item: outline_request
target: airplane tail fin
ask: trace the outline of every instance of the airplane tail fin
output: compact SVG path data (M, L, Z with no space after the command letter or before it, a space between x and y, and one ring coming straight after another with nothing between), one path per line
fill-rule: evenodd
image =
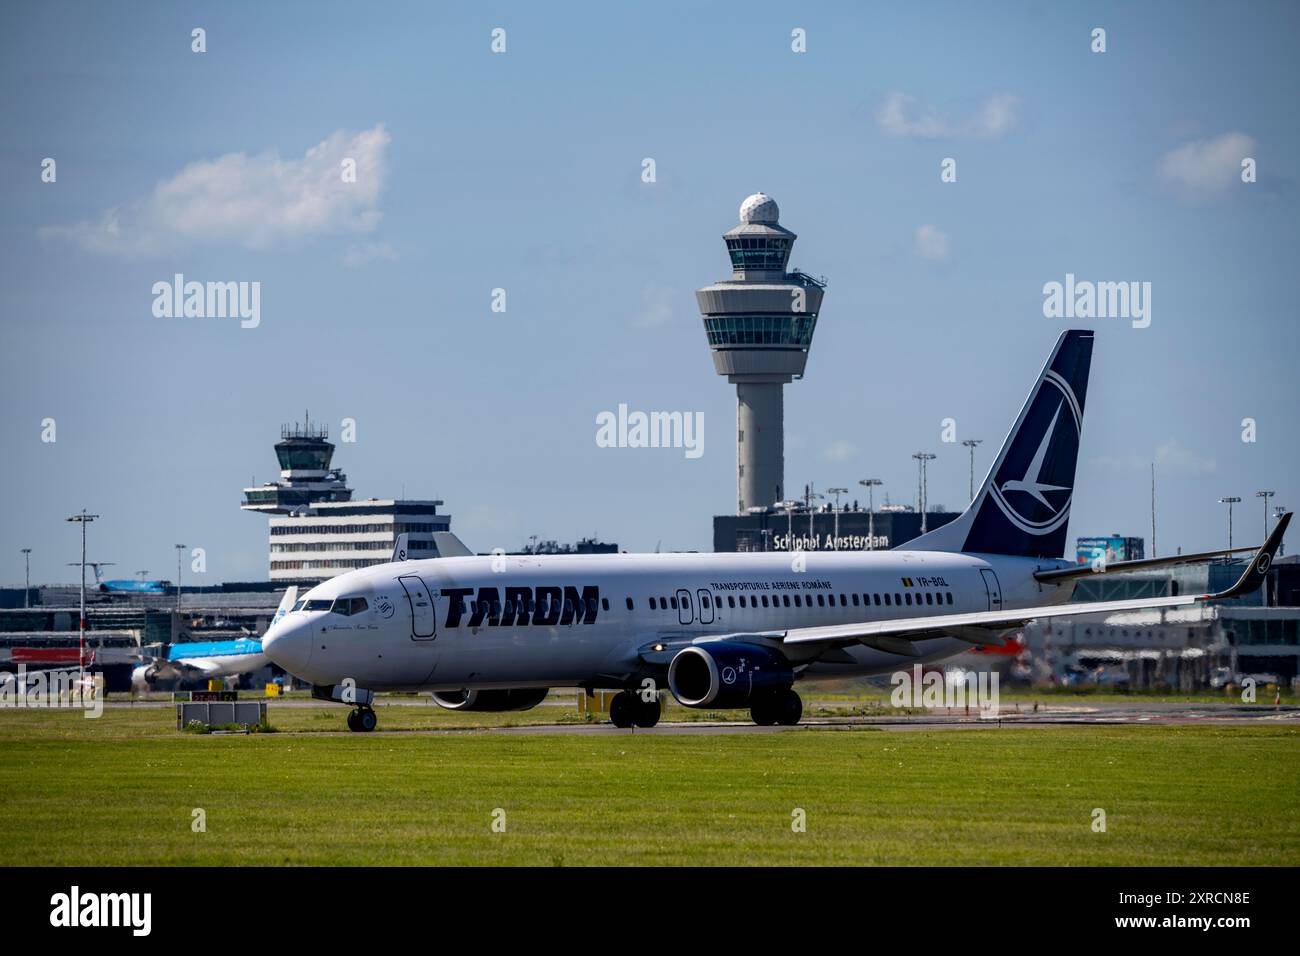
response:
M439 557L452 557L473 556L474 554L453 532L433 532L432 537Z
M1094 338L1092 331L1070 330L1062 333L971 505L956 520L901 546L910 550L952 551L1059 558L1064 554Z

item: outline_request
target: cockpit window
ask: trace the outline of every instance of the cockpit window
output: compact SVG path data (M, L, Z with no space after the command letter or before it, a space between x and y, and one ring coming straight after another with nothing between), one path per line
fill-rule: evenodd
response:
M300 599L292 606L291 612L294 612L302 610L306 602L305 599Z
M361 597L341 597L335 600L332 609L334 613L349 616L364 612L368 606L366 599Z
M333 602L331 599L312 599L305 602L302 609L305 611L329 611Z

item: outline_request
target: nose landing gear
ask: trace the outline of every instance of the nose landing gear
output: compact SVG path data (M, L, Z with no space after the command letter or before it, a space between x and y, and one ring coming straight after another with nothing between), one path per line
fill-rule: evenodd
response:
M368 707L357 707L350 711L347 718L348 729L354 732L362 732L366 733L374 731L377 725L377 716L372 708Z

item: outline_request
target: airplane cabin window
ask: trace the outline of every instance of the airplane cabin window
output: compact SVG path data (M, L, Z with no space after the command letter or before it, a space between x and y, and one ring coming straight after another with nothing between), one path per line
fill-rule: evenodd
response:
M632 597L628 597L625 599L626 603L626 608L630 611L634 609L634 603Z
M746 596L742 594L739 598L740 605L741 609L746 607Z
M678 598L674 596L670 598L671 607L675 610L679 608Z
M878 593L873 593L873 602L875 606L880 606L882 602L881 599L881 595Z
M884 606L891 606L891 595L885 592L884 597Z
M894 594L895 605L900 606L904 603L903 602L902 595L898 593Z
M652 596L648 599L649 601L649 606L651 610L657 610L656 602L656 598Z
M925 595L926 605L933 605L933 597L931 592L926 592Z
M605 611L609 611L609 603L607 598L601 598L602 609Z
M784 607L791 607L790 595L782 595Z
M847 605L847 600L845 595L842 592L839 596L840 606L845 608Z
M707 609L711 607L710 599L708 595L702 595L701 600L702 606Z
M735 608L736 604L735 601L735 597L732 595L728 595L728 608Z
M825 595L818 593L817 598L818 606L820 607L825 606Z
M859 606L859 596L856 592L852 596L852 603L855 607Z
M905 595L905 603L909 606L911 606L913 602L911 592L907 592Z
M946 592L946 602L949 606L953 604L953 596L951 592Z
M795 593L794 598L794 607L802 607L801 595Z

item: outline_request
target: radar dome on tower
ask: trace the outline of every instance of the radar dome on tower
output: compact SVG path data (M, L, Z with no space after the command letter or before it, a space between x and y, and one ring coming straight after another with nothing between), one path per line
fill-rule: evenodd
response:
M745 223L776 224L779 219L779 208L774 199L760 191L749 196L742 202L739 212L741 221Z

